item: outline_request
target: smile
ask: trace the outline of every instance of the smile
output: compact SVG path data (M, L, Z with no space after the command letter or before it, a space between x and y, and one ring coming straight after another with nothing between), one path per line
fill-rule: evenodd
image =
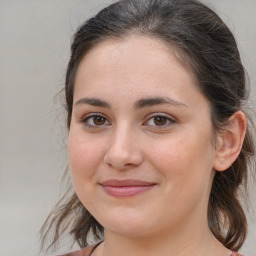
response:
M156 185L155 183L138 180L128 179L126 180L107 180L100 184L105 192L109 195L115 197L131 197L140 194L149 190L152 188Z

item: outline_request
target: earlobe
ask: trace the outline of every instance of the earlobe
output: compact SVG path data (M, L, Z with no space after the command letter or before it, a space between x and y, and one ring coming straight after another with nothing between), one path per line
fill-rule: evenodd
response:
M218 143L216 151L216 155L213 168L217 171L224 171L230 167L237 158L240 153L242 147L246 132L247 123L245 114L241 111L238 111L232 115L229 119L229 121L223 132L218 135L217 142Z

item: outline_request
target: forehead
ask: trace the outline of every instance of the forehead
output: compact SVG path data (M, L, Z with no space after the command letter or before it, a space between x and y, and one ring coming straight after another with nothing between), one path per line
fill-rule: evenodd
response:
M154 74L171 68L168 64L172 63L176 65L177 68L182 69L184 74L186 73L187 77L191 79L193 75L185 68L181 68L181 62L177 56L177 51L169 45L161 40L144 36L134 36L130 36L123 38L113 38L107 39L97 44L85 55L80 64L77 73L77 77L82 73L88 73L85 71L92 71L96 72L100 70L101 74L109 73L110 69L112 74L115 67L115 73L123 71L121 75L127 74L128 77L133 73L133 78L138 72L150 73L155 70ZM140 70L136 69L139 65Z
M74 95L75 98L82 94L86 94L86 96L92 96L99 95L113 97L113 91L116 97L128 98L127 92L133 92L132 96L136 97L159 96L166 96L166 94L179 100L187 92L188 96L194 94L201 94L196 85L194 77L189 70L185 68L177 57L175 50L169 45L160 40L142 36L132 36L122 39L108 39L101 42L94 46L85 56L82 60L79 66L76 77Z
M188 71L190 75L196 78L191 63L191 61L187 54L182 50L173 42L164 40L158 37L146 35L135 34L131 34L124 37L114 37L108 38L95 44L86 54L82 61L82 64L85 59L89 59L94 58L94 60L102 61L105 56L109 61L119 60L122 58L128 58L130 60L136 61L138 58L145 63L153 57L153 58L157 56L159 58L161 53L162 57L174 59ZM144 55L143 59L140 58ZM154 62L157 60L155 58Z
M93 58L96 61L102 61L106 60L111 61L116 61L120 60L125 59L125 61L130 60L134 61L139 60L143 61L145 63L152 58L162 56L162 57L174 59L182 65L183 65L186 70L190 72L190 69L188 63L188 57L185 61L184 54L175 44L171 42L167 42L161 39L156 37L152 37L145 35L138 35L128 35L122 38L114 37L108 38L100 42L95 44L86 54L82 60L80 66L86 61L90 59L90 62ZM143 60L140 56L144 56Z

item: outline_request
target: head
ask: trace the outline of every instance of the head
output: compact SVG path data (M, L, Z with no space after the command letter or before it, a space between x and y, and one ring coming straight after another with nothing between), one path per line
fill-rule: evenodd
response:
M222 20L211 10L199 2L192 0L142 0L123 0L111 5L83 24L75 34L71 52L71 57L67 69L65 91L66 95L67 125L70 130L74 116L74 106L78 99L79 83L82 79L80 74L94 71L90 65L96 59L95 54L104 58L104 51L109 53L119 49L119 53L124 48L135 58L136 54L141 55L144 60L148 57L147 53L156 51L157 60L156 64L167 72L170 67L170 79L176 82L185 79L186 84L191 84L189 95L195 93L196 101L202 100L201 106L204 111L200 112L205 120L197 123L197 128L202 127L202 133L206 131L205 138L209 139L207 146L200 148L195 142L186 148L191 151L194 146L198 146L198 152L203 153L206 147L214 158L206 160L212 164L208 166L211 170L205 175L209 178L200 180L203 184L206 180L210 181L209 185L202 188L206 196L207 209L206 214L209 226L215 237L229 249L239 249L244 241L247 232L245 215L238 199L240 184L246 184L249 159L253 155L254 150L250 133L246 127L245 116L243 106L247 98L245 74L234 37ZM59 225L73 211L77 211L78 213L71 232L82 247L87 244L86 236L91 229L97 238L102 236L103 227L88 211L75 194L66 205L66 213L59 216ZM238 145L234 153L224 149L234 141L229 134L236 132L231 127L244 126ZM137 98L143 98L143 93L155 91L155 86L136 87L135 81L129 90L133 92L139 91ZM184 93L185 88L181 87L181 91L177 90L177 95L190 104L191 97ZM175 95L174 91L160 86L159 92ZM104 159L108 165L114 166L110 152ZM143 157L136 153L134 160L139 167ZM153 62L143 71L153 74ZM134 93L127 96L130 101L135 101ZM111 96L119 95L117 86ZM169 157L166 151L159 155ZM201 155L194 154L193 157L200 159ZM121 103L112 101L119 107ZM153 76L147 82L155 80ZM130 49L135 49L134 56ZM138 64L138 68L143 65L143 62ZM192 153L187 155L192 158ZM206 154L201 159L206 159ZM160 152L156 150L155 155ZM185 75L179 77L181 73ZM148 52L144 49L148 48Z

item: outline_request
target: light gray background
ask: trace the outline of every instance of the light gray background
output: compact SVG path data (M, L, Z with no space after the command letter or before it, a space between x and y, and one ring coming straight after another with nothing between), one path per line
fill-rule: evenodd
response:
M63 87L66 65L68 61L71 38L78 24L106 5L107 1L79 0L0 0L0 256L14 256L19 255L34 256L38 254L39 244L38 231L48 213L58 198L60 178L67 162L67 157L64 136L64 118L60 105L54 96ZM253 95L251 99L255 101L256 61L256 28L256 0L219 0L215 1L205 0L212 7L216 10L227 23L237 38L244 63L250 76ZM249 213L250 229L249 236L243 250L251 256L256 256L256 217ZM65 246L58 253L66 251Z

